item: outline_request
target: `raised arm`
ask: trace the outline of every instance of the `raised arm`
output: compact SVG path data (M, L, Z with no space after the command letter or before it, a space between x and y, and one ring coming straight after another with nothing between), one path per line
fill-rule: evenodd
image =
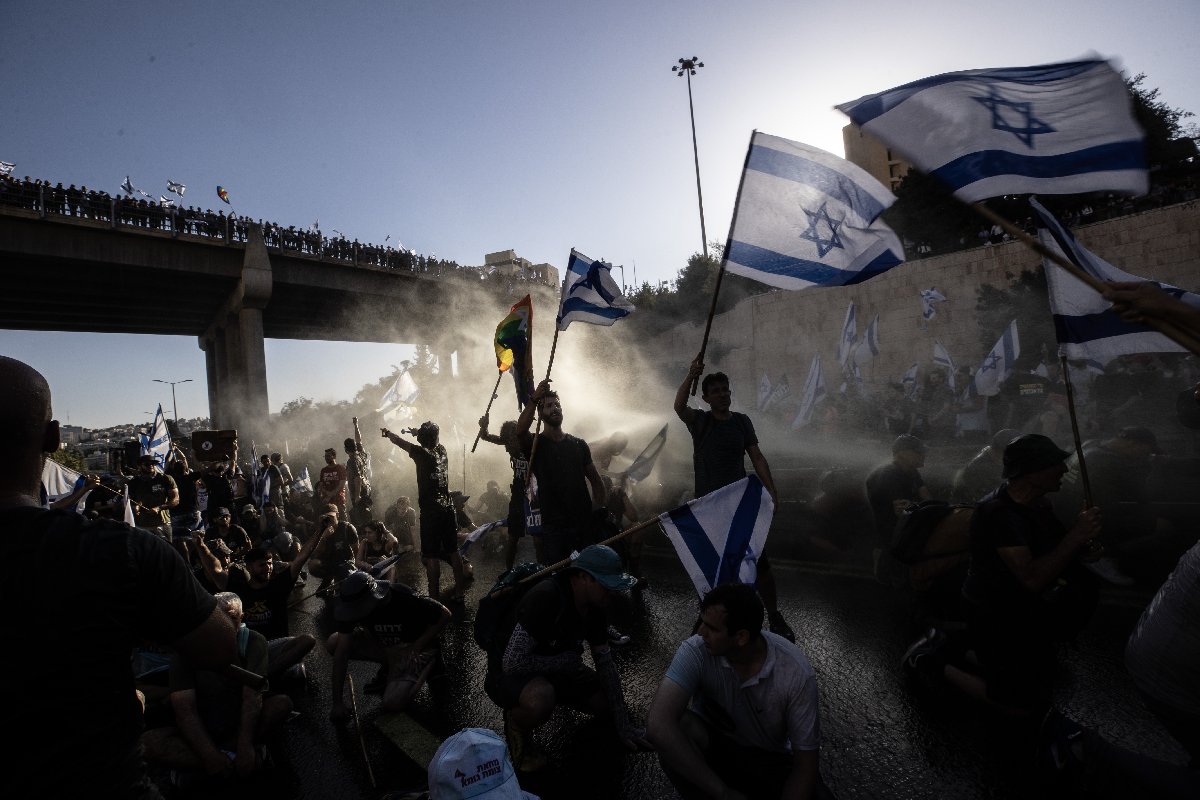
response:
M684 379L678 388L674 399L673 408L678 417L686 424L691 424L695 417L697 411L688 406L688 399L691 387L703 372L704 368L704 363L698 355L692 362Z
M517 420L517 436L521 437L528 433L533 424L535 413L541 400L550 389L550 385L549 380L544 379L536 388L531 397L531 401L527 403Z
M502 438L497 435L492 434L488 431L489 419L489 415L485 415L479 419L479 435L481 440L494 444L503 446L505 443Z
M381 428L381 435L386 438L406 452L411 454L414 450L418 449L418 445L407 441L403 439L386 428Z
M293 581L297 580L304 566L308 561L316 550L323 538L333 530L334 524L329 522L305 543L300 550L297 556L289 565L289 569Z
M228 573L217 557L209 550L202 534L193 535L193 541L196 547L196 552L207 577L218 590L225 591L228 583Z

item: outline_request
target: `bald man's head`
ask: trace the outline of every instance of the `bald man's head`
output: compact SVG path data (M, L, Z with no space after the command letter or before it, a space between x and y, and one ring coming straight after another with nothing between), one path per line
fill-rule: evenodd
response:
M58 424L52 421L51 395L49 385L41 374L23 362L0 355L0 386L5 387L0 393L0 491L25 493L37 497L42 465L43 454L57 449L59 445Z

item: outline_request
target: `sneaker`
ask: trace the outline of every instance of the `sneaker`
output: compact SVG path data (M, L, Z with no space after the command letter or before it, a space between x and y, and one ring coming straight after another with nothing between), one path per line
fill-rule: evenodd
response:
M526 773L535 772L544 768L547 764L547 758L540 751L530 734L520 731L508 721L508 714L504 713L505 735L513 765L517 771Z
M1098 577L1111 584L1119 586L1134 586L1135 580L1123 572L1112 557L1103 557L1091 562L1084 562L1085 567Z
M1051 707L1044 718L1038 731L1035 755L1035 765L1060 781L1069 783L1081 773L1085 764L1083 750L1084 729L1076 723Z
M768 618L769 630L773 633L782 637L794 644L796 640L794 632L780 612L777 610L769 613Z
M383 695L387 682L387 670L386 666L381 666L374 678L363 687L364 694L379 695Z
M930 628L924 635L916 640L906 651L902 657L901 664L903 671L910 679L936 683L941 680L944 663L942 653L947 641L947 634L935 628Z
M621 632L614 626L609 625L607 629L607 634L610 644L617 646L622 646L628 644L631 640L630 636Z

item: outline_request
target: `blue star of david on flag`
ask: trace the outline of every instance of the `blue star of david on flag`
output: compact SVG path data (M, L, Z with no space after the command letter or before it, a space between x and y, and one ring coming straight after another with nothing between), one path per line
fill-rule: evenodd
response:
M828 204L823 202L817 211L802 209L808 218L809 226L799 237L812 242L817 246L818 258L823 258L834 249L845 249L838 231L845 219L833 219L826 208ZM829 238L821 238L819 227L822 221L829 230Z
M592 324L609 325L632 312L635 308L623 295L611 276L611 266L601 261L592 259L572 249L563 283L562 295L557 322L558 330L565 330L574 320Z
M996 395L1004 382L1011 374L1016 361L1020 354L1020 343L1015 319L1009 323L997 342L983 359L974 377L973 384L976 394L987 397Z
M1001 359L999 355L995 353L990 353L985 359L980 368L980 372L986 372L997 368L997 366Z
M1034 135L1053 133L1056 129L1033 115L1032 102L1011 100L1000 94L992 85L986 97L975 96L971 98L992 112L992 129L1012 133L1027 147L1034 149ZM1018 122L1023 123L1023 127L1017 127Z

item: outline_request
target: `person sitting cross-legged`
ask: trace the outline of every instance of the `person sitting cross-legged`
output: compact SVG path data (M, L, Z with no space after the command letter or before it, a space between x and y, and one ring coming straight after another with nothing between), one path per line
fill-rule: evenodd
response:
M833 797L819 776L819 708L816 678L803 652L783 637L762 629L765 606L751 585L725 583L709 591L702 600L699 632L682 643L657 691L650 710L648 737L658 751L664 770L683 798L796 798Z

